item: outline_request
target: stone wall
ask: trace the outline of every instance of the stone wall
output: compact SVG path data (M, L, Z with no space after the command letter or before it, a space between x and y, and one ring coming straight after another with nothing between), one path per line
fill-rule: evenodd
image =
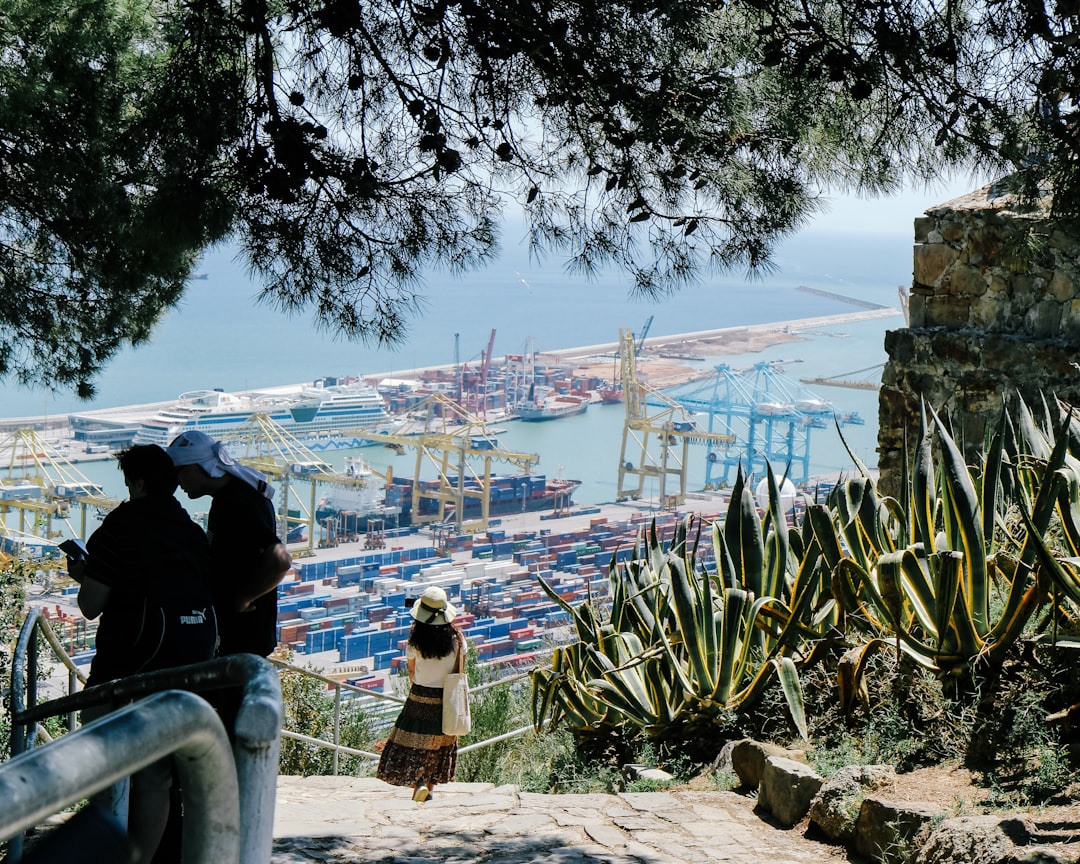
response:
M908 328L887 332L885 346L889 358L884 369L879 404L879 465L883 490L894 492L905 427L912 442L917 432L921 397L951 416L957 439L965 444L970 458L981 446L987 421L997 415L1003 399L1019 392L1031 404L1037 404L1043 393L1080 405L1080 239L1046 230L1038 214L1020 214L1010 209L1011 200L992 185L929 210L915 221L913 283L908 305Z

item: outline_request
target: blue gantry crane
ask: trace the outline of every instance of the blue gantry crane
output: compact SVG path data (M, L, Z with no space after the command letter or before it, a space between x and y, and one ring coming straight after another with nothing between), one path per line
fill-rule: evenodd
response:
M762 362L739 372L725 364L714 367L717 375L692 389L670 394L674 401L696 414L707 414L707 432L734 434L738 443L733 447L721 449L709 446L706 455L706 485L730 481L733 469L742 463L744 473L764 476L767 460L779 473L785 470L794 482L807 481L810 475L810 439L813 428L825 428L835 422L841 425L861 425L865 422L857 412L843 413L798 382L785 376L777 363Z

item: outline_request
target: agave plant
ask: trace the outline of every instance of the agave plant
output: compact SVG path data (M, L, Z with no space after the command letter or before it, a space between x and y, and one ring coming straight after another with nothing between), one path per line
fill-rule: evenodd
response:
M579 641L556 651L550 668L534 672L533 721L563 720L580 732L628 723L653 736L664 736L680 725L709 723L723 713L754 702L775 678L780 684L796 728L805 738L806 724L798 666L812 658L814 646L835 623L834 602L821 585L827 571L814 538L800 561L792 555L789 531L780 511L777 483L769 470L770 506L761 518L739 472L723 527L716 523L711 529L717 572L711 574L697 562L701 528L691 516L680 523L666 548L652 524L645 538L639 537L632 558L620 565L613 559L609 571L612 603L608 620L602 621L591 603L571 608L541 579L543 589L572 615Z
M1018 486L1021 493L1030 498L1035 494L1036 483L1049 486L1061 530L1058 548L1052 549L1045 533L1034 530L1030 522L1026 522L1038 560L1050 579L1054 604L1060 612L1076 621L1080 603L1080 459L1077 454L1080 444L1080 423L1074 415L1075 409L1062 405L1060 430L1056 435L1048 413L1044 411L1044 422L1039 426L1030 411L1024 410L1020 416L1025 441L1030 442L1031 458L1056 467L1053 472L1042 472L1032 480L1029 472L1018 471L1021 481ZM1067 449L1060 466L1051 457L1064 442ZM1053 619L1056 624L1059 618L1056 614Z
M1041 482L1062 469L1066 454L1065 440L1049 447L1045 438L1033 434L1034 424L1021 419L1022 436L1016 436L1003 407L976 472L971 472L942 419L931 410L932 426L924 410L912 468L902 487L905 504L878 496L869 477L864 475L856 505L851 483L829 502L835 517L813 521L819 543L835 559L834 588L850 628L862 628L867 639L849 653L841 667L842 702L849 708L863 688L860 676L870 652L891 644L940 676L951 695L976 693L995 678L1007 650L1013 645L1047 593L1044 569L1036 566L1040 543L1054 513L1057 484ZM1018 508L1028 529L1019 537L1002 530L1006 503ZM1003 586L1005 598L999 610L991 611L995 583ZM936 458L932 447L935 437L939 445ZM1009 489L1008 503L1000 491Z

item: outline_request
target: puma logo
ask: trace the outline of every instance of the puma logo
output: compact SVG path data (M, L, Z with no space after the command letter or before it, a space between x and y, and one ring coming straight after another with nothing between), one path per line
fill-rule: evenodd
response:
M201 610L192 610L191 614L182 614L178 617L181 624L194 625L200 625L206 623L206 609Z

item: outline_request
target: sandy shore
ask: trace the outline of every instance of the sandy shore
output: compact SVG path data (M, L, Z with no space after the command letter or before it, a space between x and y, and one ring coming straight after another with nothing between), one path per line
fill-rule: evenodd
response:
M655 387L662 389L713 376L714 371L690 360L660 356L664 354L691 355L709 357L755 353L775 345L803 341L807 338L804 333L818 328L878 318L900 316L901 310L889 308L868 310L839 315L719 329L647 338L637 357L639 376ZM599 359L594 355L606 353L614 355L618 347L617 343L570 349L552 353L563 361L580 360L577 364L580 374L611 378L613 374L612 359Z

